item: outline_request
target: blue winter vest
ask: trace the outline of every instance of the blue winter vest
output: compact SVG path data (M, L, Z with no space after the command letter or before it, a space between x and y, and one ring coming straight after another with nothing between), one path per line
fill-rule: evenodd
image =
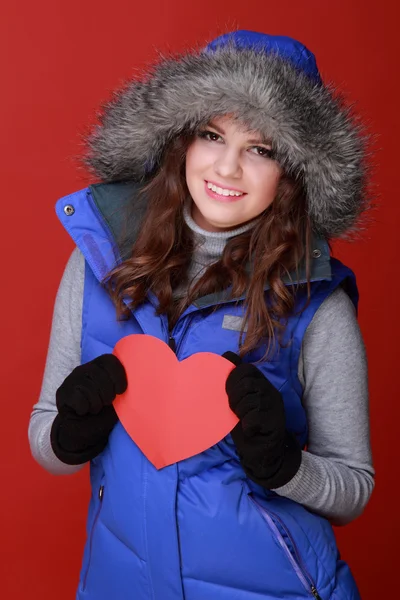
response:
M357 600L359 595L348 566L340 559L332 529L328 521L310 512L299 504L261 488L245 477L230 436L203 453L157 471L118 423L111 434L107 447L90 465L92 491L87 526L88 535L77 596L78 600L264 600L290 599ZM243 316L242 302L231 302L222 296L201 298L184 312L171 333L165 317L155 315L156 299L151 297L124 321L117 322L113 303L99 282L123 255L123 249L116 244L117 234L126 223L126 207L136 194L134 184L94 185L59 200L56 210L61 221L86 258L81 345L81 362L86 363L101 354L111 352L119 339L131 333L152 335L168 343L170 333L175 339L177 356L180 361L195 353L206 351L222 355L226 350L238 351L240 321ZM299 357L304 333L322 302L341 284L357 306L358 297L354 274L338 261L330 258L327 244L320 239L316 243L313 262L311 301L301 313L298 309L305 306L304 294L299 293L296 309L287 326L285 346L269 359L257 365L281 392L284 399L288 426L305 446L307 439L307 421L302 405L302 388L297 375ZM130 230L138 229L143 206L137 205L134 220L128 224ZM264 352L260 350L247 356L248 361L257 362Z

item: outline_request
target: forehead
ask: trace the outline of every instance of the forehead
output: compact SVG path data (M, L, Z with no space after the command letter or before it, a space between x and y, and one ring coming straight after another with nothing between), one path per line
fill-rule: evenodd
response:
M232 133L236 134L240 134L247 137L251 137L253 140L264 141L261 134L256 130L249 129L248 125L234 115L219 115L210 119L208 123L209 126L214 126L224 132Z

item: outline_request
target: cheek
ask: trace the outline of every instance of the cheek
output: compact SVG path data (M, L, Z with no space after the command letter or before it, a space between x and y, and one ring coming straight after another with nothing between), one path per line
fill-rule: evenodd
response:
M269 189L271 193L275 196L278 189L279 183L282 176L282 170L278 165L274 165L274 167L268 175L266 179L269 183L270 184L265 186Z
M205 160L205 151L197 142L193 142L187 151L186 156L186 176L190 178L191 176L200 171Z
M185 168L186 178L189 180L192 172L192 154L193 154L191 149L190 147L187 151L185 161Z
M219 155L220 146L216 144L211 144L199 139L193 142L186 152L186 176L189 177L195 177L194 176L202 178L213 171L214 164Z
M274 169L272 173L270 172L257 180L256 187L252 189L256 192L253 197L255 202L254 207L257 211L261 212L270 206L276 197L281 174Z
M266 203L266 206L269 205L276 195L282 171L279 167L270 168L261 174L259 173L257 179L256 177L252 180L255 182L257 193L257 197L260 202Z

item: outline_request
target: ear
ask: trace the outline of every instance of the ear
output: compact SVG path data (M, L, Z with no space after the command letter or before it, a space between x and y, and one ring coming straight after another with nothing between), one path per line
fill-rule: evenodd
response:
M242 360L239 355L238 355L231 351L227 351L221 356L224 358L228 360L236 366L242 364Z

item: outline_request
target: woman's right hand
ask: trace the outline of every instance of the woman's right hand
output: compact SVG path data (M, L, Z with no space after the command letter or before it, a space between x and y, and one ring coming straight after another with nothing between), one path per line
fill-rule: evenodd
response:
M122 364L114 354L104 354L91 361L77 367L71 372L58 389L56 393L56 402L58 413L53 423L51 431L51 444L54 452L61 461L67 464L81 464L94 458L105 448L110 433L117 422L118 418L112 403L117 394L122 394L127 388L127 379L125 370Z

